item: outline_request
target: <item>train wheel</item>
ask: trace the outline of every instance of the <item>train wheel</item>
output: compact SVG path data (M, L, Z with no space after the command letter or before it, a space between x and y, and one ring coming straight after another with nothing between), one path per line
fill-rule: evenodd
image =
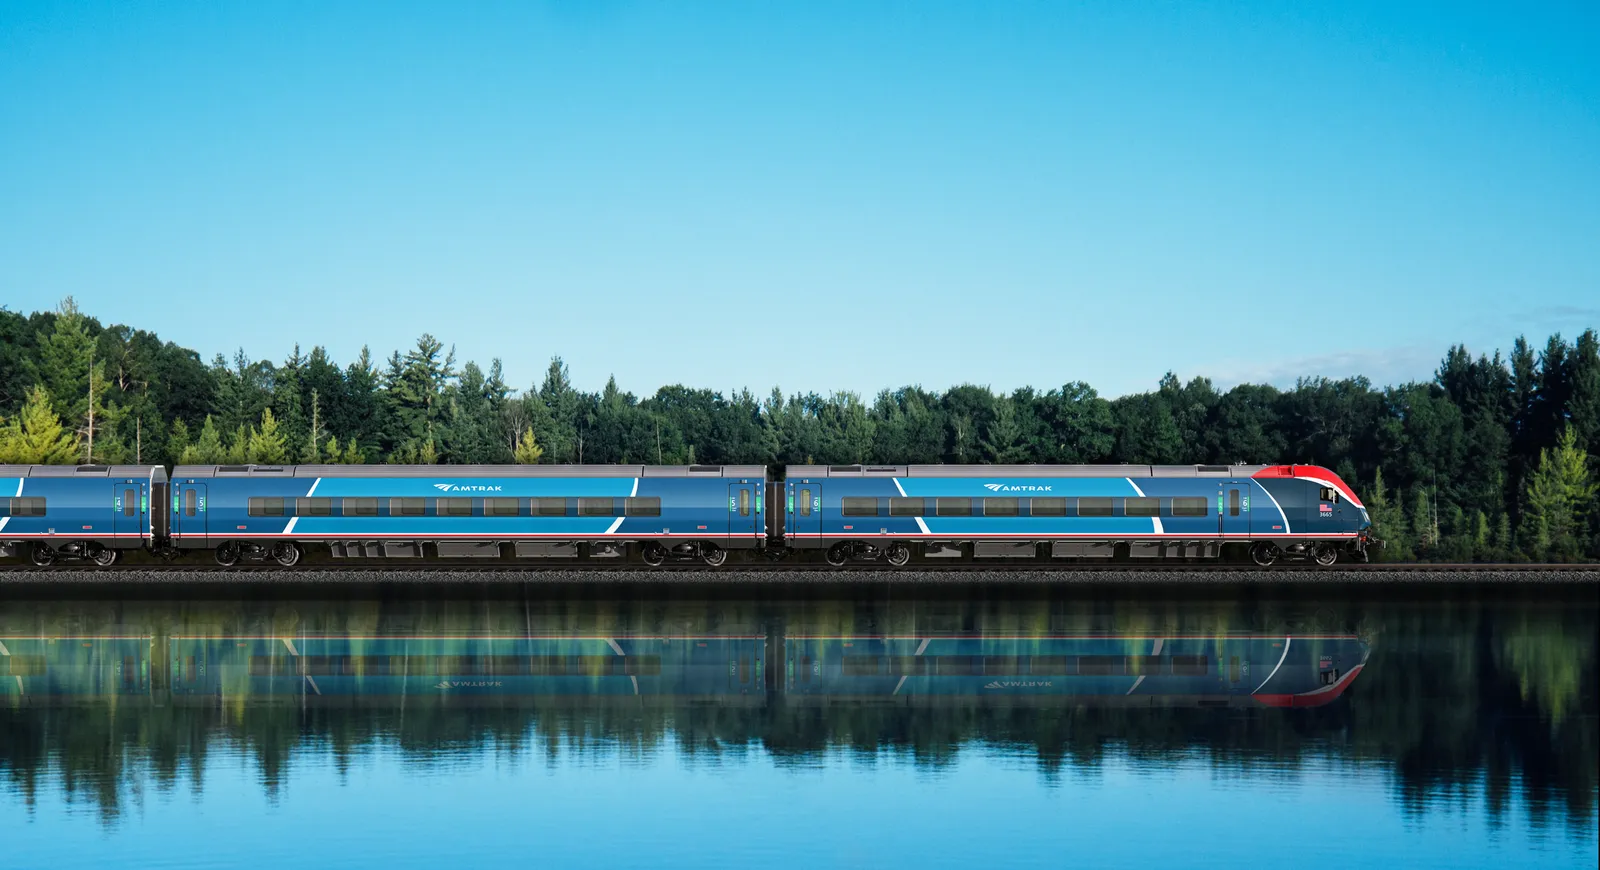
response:
M40 567L48 567L54 564L56 560L56 552L45 543L36 543L33 548L31 556L31 560L34 565Z
M668 554L665 548L660 544L656 542L647 542L644 546L642 551L643 561L648 565L652 567L658 567L663 564Z
M227 542L218 546L214 553L217 564L223 567L232 567L238 563L241 553L239 545L233 542Z
M830 566L841 567L845 565L849 559L850 552L849 545L845 543L837 543L826 552L826 560Z
M95 552L93 556L93 561L96 566L103 568L111 567L118 561L119 551L110 548L102 547Z
M722 565L727 561L727 550L710 543L702 545L702 558L706 565L713 567L718 567Z
M1328 567L1333 565L1337 562L1338 556L1338 550L1334 547L1325 545L1318 549L1315 556L1315 560L1318 565L1324 567Z
M284 542L275 546L273 552L273 558L280 567L287 568L292 568L299 562L301 555L299 548L294 543Z
M909 547L902 543L897 543L890 545L886 552L886 560L892 567L904 567L909 561L911 556L911 552Z
M1275 545L1265 542L1259 542L1251 548L1251 557L1255 564L1261 567L1268 567L1275 563L1279 555L1279 550Z

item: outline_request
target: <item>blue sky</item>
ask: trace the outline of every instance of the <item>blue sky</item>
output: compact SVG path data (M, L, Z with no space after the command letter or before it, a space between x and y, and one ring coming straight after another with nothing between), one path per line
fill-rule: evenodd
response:
M1452 341L1482 350L1600 323L1600 3L880 3L11 3L0 4L0 302L14 310L48 308L70 293L102 320L135 323L209 356L236 348L281 361L295 341L350 359L365 342L380 357L428 330L480 363L499 355L514 386L534 382L553 353L567 358L578 386L595 389L613 372L623 388L647 394L663 383L818 391L975 382L1001 389L1085 379L1109 395L1150 388L1166 369L1228 382L1363 372L1381 382L1426 376Z

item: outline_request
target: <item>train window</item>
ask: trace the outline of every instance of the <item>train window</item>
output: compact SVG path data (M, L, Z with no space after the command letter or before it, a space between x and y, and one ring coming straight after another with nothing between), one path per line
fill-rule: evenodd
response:
M799 512L801 516L812 516L812 491L807 488L801 488L799 496Z
M267 516L280 517L284 515L285 499L281 497L250 497L247 502L247 512L249 516Z
M970 516L972 512L972 499L964 497L945 497L936 499L936 516Z
M879 674L883 661L882 657L867 655L853 655L841 657L841 672L846 676L870 676Z
M550 517L558 517L566 515L567 506L565 498L546 497L530 498L530 512L533 516Z
M1125 672L1126 662L1125 657L1121 656L1096 655L1092 656L1080 656L1078 662L1080 676L1098 676L1121 675Z
M742 516L749 516L751 507L751 495L749 489L740 489L738 498L739 514Z
M842 512L844 516L876 516L878 512L878 499L870 497L843 497L842 502Z
M436 498L436 516L442 516L463 517L472 515L472 499L459 497Z
M390 516L422 516L425 512L425 499L418 497L389 498L389 510Z
M1321 487L1319 491L1319 496L1322 501L1338 502L1338 493L1333 487Z
M1077 671L1077 662L1075 657L1042 655L1044 656L1031 656L1029 664L1029 673L1033 675L1075 675Z
M1164 672L1164 659L1159 656L1153 655L1149 656L1131 656L1127 659L1129 675L1158 675Z
M1203 655L1174 655L1172 659L1172 674L1176 676L1202 676L1208 673L1208 657Z
M1154 517L1159 515L1159 498L1142 497L1140 498L1128 498L1124 500L1124 515L1131 517Z
M519 512L519 500L515 498L501 497L484 498L484 516L517 516Z
M1019 512L1019 502L1017 498L1002 497L998 498L983 498L983 508L985 516L1017 516Z
M613 499L609 498L578 498L578 515L586 517L609 516L614 515Z
M661 501L659 497L630 497L625 499L625 516L636 516L659 517L661 513Z
M46 497L23 497L13 500L22 503L21 511L14 515L20 516L32 516L37 517L46 515Z
M1112 499L1104 497L1083 497L1078 500L1078 516L1083 517L1108 517L1112 515Z
M1019 656L987 656L982 659L983 674L987 676L1015 676L1023 674L1023 659Z
M305 498L295 498L295 516L331 516L331 498Z
M1203 517L1207 515L1207 499L1203 497L1173 497L1172 502L1172 517Z
M936 667L936 658L928 656L890 656L889 661L889 674L894 675L931 675L935 673Z
M1230 656L1229 663L1229 681L1235 683L1239 682L1241 678L1240 656Z
M1230 490L1228 511L1230 516L1239 516L1241 505L1240 492L1236 489Z
M196 515L196 503L197 501L196 490L192 489L187 489L184 494L183 503L185 516L192 517Z
M925 498L891 497L889 506L890 516L904 517L909 516L925 516Z
M1030 499L1030 512L1032 516L1063 517L1066 513L1066 498L1046 497Z
M123 515L131 517L135 515L138 501L138 495L137 490L132 488L123 490L123 502L122 509Z
M358 516L375 517L377 513L377 497L347 497L342 500L342 516Z
M974 656L939 656L937 660L937 673L942 676L976 676L982 674L982 657Z

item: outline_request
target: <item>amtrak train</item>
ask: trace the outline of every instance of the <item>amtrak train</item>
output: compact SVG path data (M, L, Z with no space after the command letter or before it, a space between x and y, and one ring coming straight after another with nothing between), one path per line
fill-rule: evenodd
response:
M1332 566L1342 557L1364 560L1376 541L1366 509L1351 488L1330 470L1315 466L994 465L830 466L267 466L177 466L170 475L162 466L0 466L0 525L0 557L27 558L40 568L71 561L110 567L126 551L143 550L171 558L204 551L223 567L252 561L291 569L310 553L336 560L575 560L606 564L693 562L719 568L730 558L816 559L832 566L997 559L1003 562L1249 559L1262 568L1290 560Z

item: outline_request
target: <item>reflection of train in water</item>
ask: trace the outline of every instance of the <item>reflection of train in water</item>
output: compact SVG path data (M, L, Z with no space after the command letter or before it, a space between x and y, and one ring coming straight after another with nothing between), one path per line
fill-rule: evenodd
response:
M87 635L83 636L0 636L0 699L23 700L31 697L94 697L147 695L151 689L150 654L153 638L148 635Z
M446 636L266 635L242 636L173 636L168 643L174 700L204 701L222 697L269 701L382 703L440 698L454 704L503 704L520 697L669 697L676 700L765 701L764 635L681 636L461 635Z
M1105 634L1022 636L964 633L920 636L790 636L785 639L784 680L788 697L826 702L875 700L894 703L980 703L1004 699L1004 703L1045 705L1078 704L1154 706L1168 705L1309 707L1329 703L1345 691L1366 663L1368 646L1352 635L1230 635L1214 636Z
M584 703L631 699L761 705L777 694L794 703L985 704L1310 707L1330 703L1348 689L1367 661L1368 645L1351 634L1141 634L1011 635L979 632L844 636L778 632L717 635L413 634L216 634L200 635L0 636L0 697L15 703L140 696L192 705L228 701L392 705L432 702L450 705L509 705L563 697Z

